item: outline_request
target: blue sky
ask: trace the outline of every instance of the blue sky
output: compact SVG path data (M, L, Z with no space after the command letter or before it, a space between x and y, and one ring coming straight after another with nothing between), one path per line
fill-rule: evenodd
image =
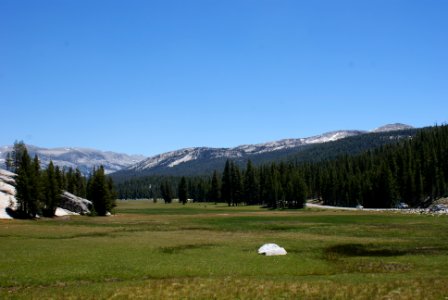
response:
M305 137L337 129L371 129L389 123L402 122L418 127L447 122L448 104L448 2L444 0L344 0L287 1L283 0L171 0L149 1L42 0L36 1L0 0L0 98L1 116L0 145L12 144L16 139L42 147L77 146L135 154L151 155L192 146L228 147L295 137Z

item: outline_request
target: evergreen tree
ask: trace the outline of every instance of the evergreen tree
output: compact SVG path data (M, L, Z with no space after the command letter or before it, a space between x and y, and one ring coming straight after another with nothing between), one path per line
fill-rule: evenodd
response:
M6 170L10 171L14 171L13 166L14 168L13 160L12 156L10 152L8 152L6 156L5 162L5 166Z
M243 198L245 199L246 203L251 205L259 203L259 186L256 175L255 170L252 164L251 160L250 159L247 163L245 172L244 173L244 196Z
M185 205L187 201L188 197L188 192L187 183L185 177L182 177L179 184L178 189L178 194L179 202Z
M32 163L32 175L31 180L32 192L35 198L35 210L39 213L40 213L43 203L43 186L41 173L40 168L40 162L37 155L36 154Z
M18 173L18 169L20 166L22 159L23 155L26 149L27 155L29 155L27 151L26 147L23 141L15 141L14 144L12 154L12 171L16 173Z
M74 194L77 196L84 198L86 198L86 178L82 175L80 170L78 168L75 170L74 179Z
M117 193L114 185L113 180L110 176L106 176L107 186L109 191L111 202L112 200L112 208L116 206L115 200L117 199Z
M58 182L54 165L52 161L50 161L49 165L45 173L45 179L44 200L43 215L49 217L53 217L55 213L56 209L60 202L61 198L62 191Z
M254 167L250 161L242 173L234 162L227 161L222 173L215 172L211 178L188 178L189 194L196 200L202 199L201 190L207 191L207 201L217 201L221 199L230 206L244 201L248 204L262 204L272 208L282 207L299 208L307 197L322 199L325 204L340 206L354 206L361 204L366 207L393 207L400 202L405 202L413 206L427 206L435 199L448 196L448 126L444 125L425 129L411 133L412 139L400 138L390 142L370 142L369 136L361 137L369 146L363 146L355 151L348 149L353 144L348 143L343 147L339 146L337 152L339 156L326 154L323 161L320 153L314 153L317 158L305 163L297 159L290 163L272 163ZM133 197L141 197L146 195L148 183L157 182L155 192L161 194L161 189L168 190L165 186L178 186L180 177L153 177L149 179L132 180L119 185L120 196ZM384 141L390 134L382 134ZM162 180L171 181L161 185ZM333 149L333 145L328 144L329 149ZM370 151L362 152L370 147ZM405 130L404 135L409 133Z
M205 202L206 201L207 189L205 185L205 184L204 180L200 180L196 185L196 196L195 201L201 202Z
M18 202L20 214L26 217L36 217L38 210L38 200L35 194L35 188L34 184L36 183L35 174L35 170L32 162L29 156L26 147L21 154L22 155L20 163L18 163L16 182L16 197Z
M221 190L220 181L218 175L216 171L214 171L211 182L211 187L209 195L209 201L215 202L215 203L220 201L221 195Z
M165 203L167 204L172 202L173 195L172 191L171 186L168 181L163 181L161 184L160 188L161 192L161 195L164 200Z
M233 201L232 196L233 192L232 189L231 168L231 164L229 160L227 160L225 166L222 177L221 194L222 199L223 201L228 203L229 207L231 205Z
M70 167L64 175L65 175L66 187L66 191L75 195L77 194L76 187L76 180L73 168Z
M288 207L291 208L302 208L305 206L306 198L307 187L305 182L303 178L300 173L296 173L292 175L291 184L292 188L291 190L291 194L288 203Z
M236 206L240 204L242 202L243 188L242 182L241 173L238 166L234 163L232 162L230 166L231 178L231 203Z
M115 206L115 200L105 175L103 166L101 166L96 170L94 170L93 174L90 179L88 197L93 203L94 210L97 215L101 216L105 216L109 211L110 213Z

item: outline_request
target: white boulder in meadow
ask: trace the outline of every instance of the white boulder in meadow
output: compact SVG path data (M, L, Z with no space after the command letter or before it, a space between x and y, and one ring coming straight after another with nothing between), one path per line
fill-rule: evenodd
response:
M263 254L267 256L272 256L285 255L287 254L286 250L282 247L281 247L274 243L268 243L266 244L265 244L258 249L258 254Z

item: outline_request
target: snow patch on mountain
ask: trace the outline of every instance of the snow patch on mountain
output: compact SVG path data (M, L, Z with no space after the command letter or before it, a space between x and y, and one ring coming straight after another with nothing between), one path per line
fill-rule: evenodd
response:
M173 167L179 164L193 160L197 158L197 154L196 156L194 152L190 152L185 155L186 156L181 157L178 159L168 164L168 167Z

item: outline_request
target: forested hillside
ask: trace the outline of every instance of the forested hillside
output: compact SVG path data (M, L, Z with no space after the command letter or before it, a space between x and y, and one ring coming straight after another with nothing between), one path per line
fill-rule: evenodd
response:
M321 197L327 205L350 206L361 204L367 207L393 207L400 202L404 202L412 206L423 206L428 205L436 198L447 196L448 192L448 126L444 125L425 129L419 132L413 139L404 140L397 144L387 146L355 156L344 156L337 159L316 164L309 164L299 165L298 168L304 170L311 192L310 196Z
M337 141L305 145L298 147L247 155L231 158L232 161L242 169L250 159L254 165L259 165L274 162L286 161L303 162L315 162L336 157L342 155L353 155L388 144L397 142L397 140L410 138L416 134L420 129L407 129L395 131L368 133L346 137ZM205 152L203 152L200 159L193 160L170 167L162 166L138 171L131 169L125 169L110 175L116 183L120 183L128 181L132 178L140 178L136 180L140 182L142 177L151 176L154 178L160 176L211 176L215 170L223 170L223 169L228 158L224 157L213 158Z
M187 177L188 195L196 201L219 201L226 202L230 205L249 204L263 205L274 208L279 207L301 207L305 198L321 198L326 205L353 206L360 204L366 207L393 207L402 202L415 206L428 205L433 199L448 195L448 126L437 126L415 131L405 131L393 137L389 134L373 134L350 138L335 142L321 145L322 152L314 152L318 149L306 149L291 159L281 162L256 165L248 161L245 168L241 168L239 163L227 161L222 173L216 171L213 176ZM117 185L117 190L121 198L149 198L162 196L160 186L169 187L172 197L176 197L180 177L162 177L158 176L131 180ZM374 147L387 139L386 146ZM306 152L312 159L304 160ZM363 151L364 147L374 150Z
M343 155L347 155L351 156L363 153L369 150L373 150L385 145L394 144L399 141L409 139L416 135L421 129L412 128L412 129L399 130L388 132L382 132L368 133L360 135L348 137L337 141L308 146L293 153L288 153L287 159L298 163L303 162L317 162L332 159Z

